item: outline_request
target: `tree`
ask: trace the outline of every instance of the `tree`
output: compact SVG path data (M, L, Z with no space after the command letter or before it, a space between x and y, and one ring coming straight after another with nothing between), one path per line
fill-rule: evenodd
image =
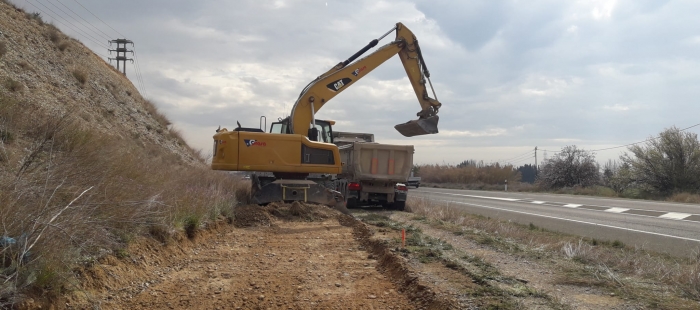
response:
M633 185L633 181L631 175L631 168L629 164L625 163L620 164L616 161L610 160L604 165L602 179L604 185L612 189L617 193L622 193L626 189Z
M565 147L553 157L547 160L540 170L538 175L537 182L541 185L548 188L557 188L579 186L585 187L597 184L600 179L598 165L595 160L595 154L578 148L574 145Z
M647 189L663 194L669 194L675 191L682 191L697 192L700 187L700 143L697 138L697 134L689 132L683 132L675 127L662 131L657 138L649 139L644 145L633 145L628 148L629 152L621 156L621 160L631 168L631 176L634 181Z
M534 183L535 182L536 174L535 166L531 164L526 164L516 169L521 173L522 177L521 181L524 182L530 183Z

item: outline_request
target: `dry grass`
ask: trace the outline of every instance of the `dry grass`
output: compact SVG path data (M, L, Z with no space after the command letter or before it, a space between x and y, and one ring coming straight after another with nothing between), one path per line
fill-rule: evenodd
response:
M7 49L6 44L4 41L0 41L0 58L1 58L7 53Z
M482 244L492 246L508 252L543 257L558 257L572 261L576 267L566 272L566 276L562 277L560 283L583 285L600 285L613 288L617 291L659 307L682 308L690 309L700 301L700 252L692 257L680 258L650 252L640 248L628 247L618 241L602 241L578 237L544 230L534 225L525 226L470 214L448 204L410 197L406 208L416 214L433 220L444 227L454 230L456 234L470 236ZM649 290L649 282L655 289Z
M171 124L170 120L162 113L160 112L154 103L148 100L145 100L143 104L143 105L145 109L161 126L165 128Z
M179 157L158 146L143 146L136 141L109 136L82 126L79 116L54 114L28 102L21 102L5 97L0 92L0 129L13 135L14 143L0 143L0 154L6 154L7 159L0 162L0 237L12 238L15 242L0 248L0 308L13 306L21 295L30 290L38 291L47 296L59 294L72 285L70 270L77 264L92 262L103 254L119 253L134 236L149 234L165 244L173 232L180 230L192 236L203 226L218 218L231 216L233 206L237 201L238 182L228 175L211 171L206 167L181 164Z
M23 89L23 85L19 82L10 78L7 78L5 81L5 88L10 91L12 92L16 92L19 91Z
M684 193L677 193L667 198L667 201L686 203L689 203L700 204L700 195L698 194L687 193L683 192Z
M73 71L72 69L72 74L80 84L84 84L86 83L88 78L88 74L86 70L82 69L74 69Z
M61 36L60 32L56 27L52 25L48 25L48 28L46 34L51 42L58 44L61 40Z
M68 41L63 41L58 44L58 47L60 51L64 51L70 46L70 42Z

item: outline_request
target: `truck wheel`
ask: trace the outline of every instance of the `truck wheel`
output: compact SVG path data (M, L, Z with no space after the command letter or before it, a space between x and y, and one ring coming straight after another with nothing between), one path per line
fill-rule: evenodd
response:
M417 184L416 183L415 188L419 188L420 184Z
M357 208L357 199L355 198L349 198L346 203L346 208L349 209Z
M393 205L393 208L394 210L403 211L405 210L405 201L395 201Z

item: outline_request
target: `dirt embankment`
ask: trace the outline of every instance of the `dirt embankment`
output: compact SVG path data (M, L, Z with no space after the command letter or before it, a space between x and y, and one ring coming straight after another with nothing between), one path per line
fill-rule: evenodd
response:
M108 257L93 266L77 271L82 284L63 300L53 304L60 309L75 309L98 305L104 309L398 309L456 309L456 304L447 297L436 293L411 272L406 260L373 236L373 232L363 223L352 217L325 207L296 203L292 205L246 206L237 208L231 225L222 221L188 241L184 236L169 245L162 245L150 239L139 240L117 257ZM24 304L24 308L36 308L37 304L30 301Z

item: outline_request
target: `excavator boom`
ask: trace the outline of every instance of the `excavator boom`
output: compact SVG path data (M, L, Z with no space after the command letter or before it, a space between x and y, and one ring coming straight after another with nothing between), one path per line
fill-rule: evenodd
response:
M421 111L417 113L419 119L396 125L395 129L406 137L438 133L437 124L439 119L437 113L441 105L440 101L429 96L426 86L426 79L429 83L430 74L426 66L417 40L411 31L401 23L397 23L395 27L379 39L372 40L369 44L345 61L340 63L310 83L302 92L293 107L291 114L290 129L291 133L309 136L309 124L314 123L314 116L327 102L390 58L398 53L421 107ZM351 62L377 44L379 40L395 30L397 38L392 42L381 47L369 55L355 62ZM432 96L436 98L434 90Z

